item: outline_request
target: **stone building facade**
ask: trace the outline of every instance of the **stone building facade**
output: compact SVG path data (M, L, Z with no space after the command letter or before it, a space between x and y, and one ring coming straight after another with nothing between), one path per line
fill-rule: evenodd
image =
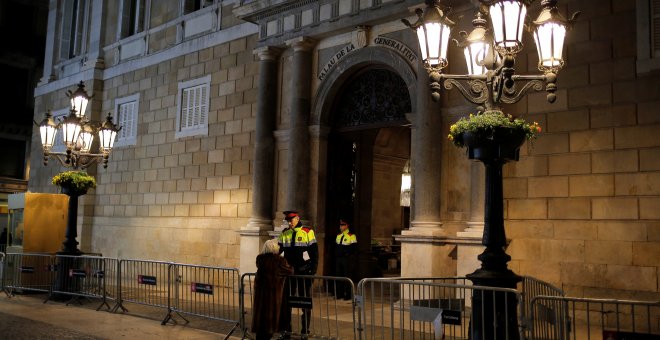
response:
M107 168L90 169L98 181L97 189L81 198L79 235L82 249L112 257L153 259L241 268L242 273L254 270L254 259L264 241L282 229L281 211L296 208L317 232L325 264L323 272L331 274L331 247L339 216L349 216L360 241L360 275L370 277L376 242L389 244L402 276L461 276L476 269L483 225L483 169L445 139L450 124L474 109L455 91L444 91L440 103L432 102L415 35L399 19L414 17L410 9L424 2L408 0L202 1L174 0L152 1L50 0L44 75L35 92L35 120L40 120L47 109L60 114L68 106L64 92L82 80L93 95L91 118L98 121L111 111L125 126ZM658 297L660 269L660 151L658 99L660 92L660 55L650 42L650 0L559 1L561 12L583 12L567 39L564 68L559 74L557 103L547 104L544 93L533 93L505 110L540 123L544 131L534 142L523 145L520 161L504 166L505 219L511 268L520 275L531 275L561 287L576 296ZM30 191L56 192L49 179L62 169L54 162L42 167L39 137L36 129L32 137ZM452 34L469 29L478 2L448 1L459 24ZM412 166L412 201L409 211L399 205L400 175L408 159ZM516 61L517 73L536 73L536 55L531 38ZM465 73L462 51L450 48L448 73ZM530 17L538 13L538 2L529 9Z

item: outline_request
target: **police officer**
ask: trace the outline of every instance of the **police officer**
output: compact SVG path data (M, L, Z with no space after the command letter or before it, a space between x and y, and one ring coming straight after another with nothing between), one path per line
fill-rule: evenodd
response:
M294 275L315 275L318 264L318 245L313 230L302 225L298 212L294 211L284 211L285 220L290 226L282 232L278 238L281 253L294 270ZM291 296L311 298L311 291L312 279L290 279L285 286L285 296ZM291 331L291 306L287 303L280 316L280 325L279 329L282 334L280 338L284 339L289 338ZM301 335L301 339L306 339L308 335L311 318L311 309L303 308Z
M350 225L346 219L339 219L339 225L340 231L336 238L335 265L335 270L336 276L343 277L352 278L352 267L354 261L354 257L357 253L357 239L355 234L351 233L349 229ZM336 298L338 299L351 300L351 290L346 282L337 282L336 293Z

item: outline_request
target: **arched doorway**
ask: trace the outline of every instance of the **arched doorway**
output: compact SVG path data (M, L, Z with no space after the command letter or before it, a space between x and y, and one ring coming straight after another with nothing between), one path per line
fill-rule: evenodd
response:
M354 280L364 277L381 276L390 272L397 272L397 248L391 235L398 233L405 224L406 210L399 205L402 169L410 156L410 127L405 115L411 112L411 100L408 87L402 78L389 67L372 65L355 72L343 82L336 94L328 119L331 130L328 139L326 205L326 250L325 262L326 274L333 274L334 241L339 218L349 219L352 223L352 231L358 236L359 262Z

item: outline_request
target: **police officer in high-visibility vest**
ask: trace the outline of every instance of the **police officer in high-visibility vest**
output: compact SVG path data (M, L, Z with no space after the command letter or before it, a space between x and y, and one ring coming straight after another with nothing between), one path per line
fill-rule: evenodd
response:
M349 231L350 223L345 219L339 219L339 225L340 231L336 237L335 260L335 276L342 277L353 278L353 265L355 261L355 256L358 251L358 247L356 235ZM336 299L352 300L350 285L346 282L338 281L336 287Z
M278 238L278 242L280 246L280 250L287 261L294 269L294 275L315 275L318 265L318 245L313 230L302 225L298 212L294 211L283 211L284 215L289 227L282 232ZM312 279L296 279L288 281L285 285L285 299L290 296L311 298L311 291ZM292 330L291 323L291 306L286 302L280 316L280 325L279 329L282 334L281 339L289 338ZM309 331L309 327L311 319L311 309L303 308L302 312L301 339L307 339Z

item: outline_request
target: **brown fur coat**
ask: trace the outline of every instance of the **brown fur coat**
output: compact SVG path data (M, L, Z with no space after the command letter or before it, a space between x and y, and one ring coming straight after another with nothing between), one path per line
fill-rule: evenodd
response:
M253 307L252 332L259 333L271 334L276 332L278 324L283 296L284 285L286 276L293 273L293 269L282 256L274 254L259 254L256 259L257 271L256 275L253 302Z

